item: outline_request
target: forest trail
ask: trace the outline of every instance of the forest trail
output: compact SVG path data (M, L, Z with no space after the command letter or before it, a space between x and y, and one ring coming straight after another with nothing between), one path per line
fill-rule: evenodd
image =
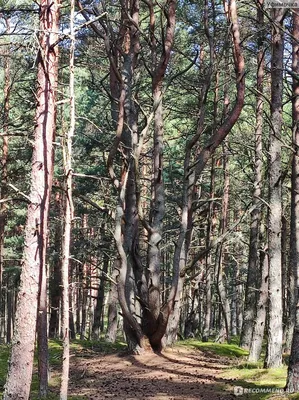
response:
M129 400L134 399L145 400L194 400L205 399L209 400L220 399L228 400L236 398L233 392L233 382L222 378L221 373L228 367L232 360L195 350L177 348L166 350L163 354L159 355L151 353L141 355L107 354L97 354L93 352L89 354L83 354L82 357L74 356L71 360L71 366L69 396L83 396L87 399L106 399Z

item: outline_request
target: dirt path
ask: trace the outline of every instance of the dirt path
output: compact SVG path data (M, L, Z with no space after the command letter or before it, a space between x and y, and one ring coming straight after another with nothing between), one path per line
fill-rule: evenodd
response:
M85 354L81 357L72 357L69 395L85 396L86 399L95 399L138 400L194 400L205 399L209 400L220 399L236 399L232 391L233 383L222 379L220 373L230 364L228 359L226 365L220 364L218 359L213 356L209 356L198 351L177 350L166 350L163 355L149 354L134 356L118 354L103 355L93 353ZM222 357L221 362L225 362Z

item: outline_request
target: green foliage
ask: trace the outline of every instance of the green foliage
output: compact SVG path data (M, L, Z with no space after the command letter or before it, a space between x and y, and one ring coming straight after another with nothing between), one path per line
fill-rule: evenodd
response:
M239 347L235 344L220 343L208 342L202 342L194 339L190 339L180 342L179 341L179 345L184 346L191 347L199 350L203 352L225 357L236 358L244 357L248 355L248 351L245 350Z

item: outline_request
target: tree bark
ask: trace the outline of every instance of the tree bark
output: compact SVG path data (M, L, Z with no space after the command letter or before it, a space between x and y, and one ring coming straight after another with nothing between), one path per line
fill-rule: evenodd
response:
M268 297L268 281L269 265L268 250L266 247L264 250L260 250L260 257L259 255L261 276L260 283L259 298L257 304L257 309L253 331L248 361L253 362L257 362L259 359L261 353L265 329Z
M105 290L106 276L108 271L109 263L109 258L107 254L108 253L104 253L103 258L103 269L100 278L100 282L98 287L96 303L94 311L94 317L92 327L92 335L93 339L98 340L99 338L101 328L101 324L103 316L103 310L105 294Z
M299 302L299 275L298 271L299 259L299 82L296 75L293 79L293 101L292 105L293 121L293 157L292 164L291 187L291 207L290 258L289 262L292 269L291 273L294 277L296 289L296 293L292 294L296 303L296 307L294 311L295 319L293 338L287 376L286 389L290 392L299 392ZM292 62L292 69L295 75L299 74L299 47L298 43L299 39L299 8L293 10L293 39ZM294 315L289 316L294 318Z
M271 76L271 120L269 146L269 214L268 219L269 233L268 237L269 243L269 316L268 337L267 354L265 360L265 367L272 368L281 366L282 360L282 341L283 337L282 316L281 248L281 221L282 217L281 178L281 140L280 142L282 123L282 103L283 81L283 52L284 48L283 35L283 21L284 9L273 9L272 43Z
M62 249L62 269L61 273L62 293L62 329L63 341L62 370L60 392L60 400L67 400L68 396L69 367L70 363L70 321L69 314L70 308L69 299L70 295L69 284L70 259L71 237L72 222L74 212L73 208L72 187L73 183L72 174L72 142L75 131L75 26L75 0L70 0L70 44L69 67L69 97L70 107L69 111L70 117L70 124L68 132L65 134L63 152L64 177L65 183L65 203L64 226Z
M227 340L228 344L230 341L230 328L231 324L230 313L230 307L227 294L226 283L224 277L224 270L223 266L225 262L224 246L222 242L218 247L216 251L216 266L217 286L217 290L222 317L220 331L218 341L222 342L223 340ZM223 234L227 228L228 224L229 208L229 194L230 186L229 163L227 153L228 149L224 142L223 147L223 164L224 182L222 202L222 210L220 226L220 234ZM225 95L226 98L226 92Z
M55 213L58 217L58 221L55 221L54 232L54 238L53 243L55 250L55 254L53 258L53 264L49 278L49 295L50 309L49 332L49 338L58 338L60 334L59 329L60 304L61 294L61 254L62 232L62 220L61 222L62 214L62 200L61 195L58 190L55 194L54 204L53 208Z
M4 93L3 116L3 130L4 134L2 137L2 146L1 169L1 180L0 197L2 201L7 197L8 172L8 145L9 119L10 97L10 93L11 89L10 85L10 70L9 45L6 45L4 52ZM0 325L0 337L2 337L2 330L5 325L5 321L4 317L5 313L5 303L4 299L5 295L3 288L4 255L5 248L4 250L5 229L7 221L7 206L4 200L0 205L0 316L1 320ZM5 18L6 29L9 34L10 31L10 18Z
M35 337L38 306L38 298L41 272L45 264L45 251L48 214L53 168L53 156L52 143L54 138L56 121L56 109L55 104L56 96L58 61L57 53L58 49L52 46L57 42L58 36L59 12L60 1L40 0L40 33L39 42L40 50L38 56L38 81L35 137L32 166L31 180L30 203L28 208L21 280L20 288L18 296L14 335L8 372L3 399L28 399L29 395L32 376Z
M244 315L240 341L240 346L246 349L250 348L251 341L253 332L254 320L256 314L257 290L257 274L259 262L258 256L259 252L259 233L261 218L261 211L260 200L262 192L262 177L263 157L262 144L263 122L263 105L264 101L263 92L264 70L265 66L264 53L265 40L263 31L264 19L264 13L262 9L263 0L259 0L257 12L257 26L259 30L258 43L257 66L258 64L256 90L257 88L256 103L256 118L255 141L255 173L253 195L253 205L255 206L251 214L250 237L247 279L245 291L245 296Z
M117 308L118 300L117 285L112 282L110 284L110 289L108 297L108 320L106 336L105 337L108 342L113 343L116 341L117 332L118 316ZM119 266L117 266L118 261L118 259L113 267L112 277L113 281L115 281L118 274Z

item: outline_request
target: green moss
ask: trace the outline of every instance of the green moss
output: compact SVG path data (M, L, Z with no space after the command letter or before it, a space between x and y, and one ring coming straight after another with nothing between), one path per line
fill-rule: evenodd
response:
M183 346L190 347L198 349L203 352L207 353L211 353L220 356L228 357L233 358L237 358L244 357L248 355L248 351L247 351L232 343L233 344L221 343L223 344L212 342L203 342L193 339L189 339L191 340L186 340L178 343L179 346Z
M97 352L107 354L109 354L117 352L125 351L127 347L125 343L120 341L118 341L114 343L109 343L102 340L97 341L93 340L83 340L85 341L77 340L73 340L71 344L71 351L73 351L76 355L81 353L93 351L91 352Z
M261 362L255 363L250 363L244 362L236 367L229 368L223 372L221 376L226 379L234 380L234 387L239 386L243 388L252 390L258 392L247 394L245 398L249 398L254 400L275 398L277 400L291 398L288 396L284 395L283 390L286 382L287 368L286 366L274 369L264 369Z
M223 385L223 391L227 391L234 392L234 388L239 387L251 390L251 393L244 393L239 399L266 400L272 399L279 400L286 399L299 400L299 394L287 395L282 392L286 382L287 366L275 369L264 369L262 360L256 363L247 362L246 357L249 353L237 345L238 339L229 344L225 343L221 344L213 342L203 342L193 339L183 341L178 342L177 346L183 346L189 348L194 348L204 352L207 356L229 357L232 361L234 365L230 367L229 364L220 377L231 382ZM219 362L222 362L220 358Z
M0 394L2 393L6 378L8 366L8 360L10 349L10 347L6 345L0 345Z

